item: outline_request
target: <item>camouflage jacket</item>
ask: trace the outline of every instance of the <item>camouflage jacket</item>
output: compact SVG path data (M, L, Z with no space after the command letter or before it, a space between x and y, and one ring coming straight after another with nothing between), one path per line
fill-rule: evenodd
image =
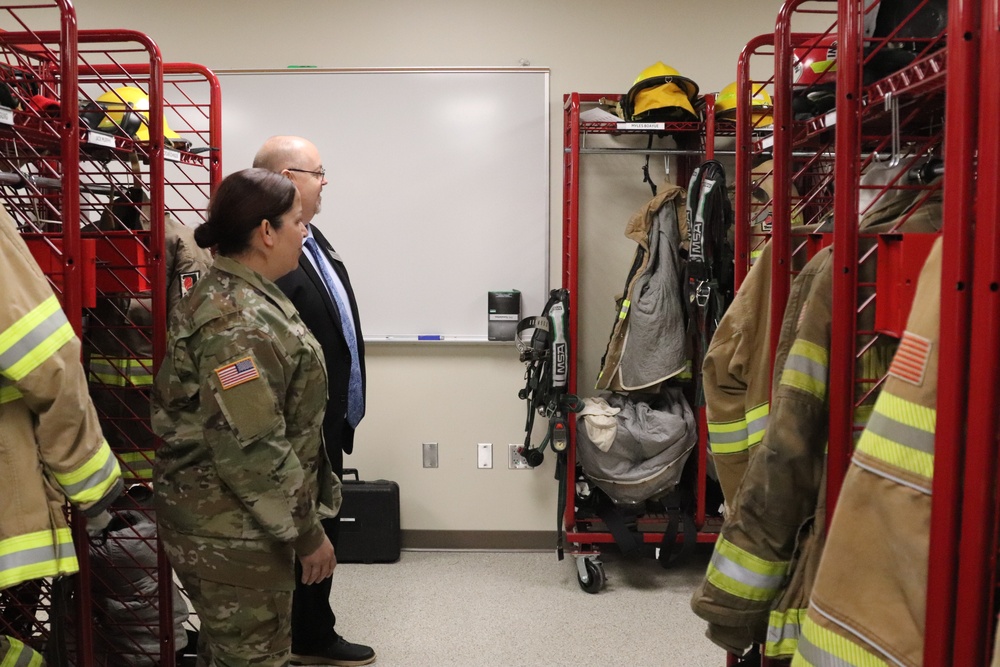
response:
M155 379L152 398L152 427L163 440L154 465L158 520L167 536L204 545L198 562L202 578L246 585L234 563L264 568L291 578L292 551L303 556L318 548L325 534L320 524L320 505L336 511L340 506L339 481L334 477L322 443L321 428L327 396L325 367L320 347L301 320L295 308L274 284L232 259L220 256L174 313L170 325L166 355Z

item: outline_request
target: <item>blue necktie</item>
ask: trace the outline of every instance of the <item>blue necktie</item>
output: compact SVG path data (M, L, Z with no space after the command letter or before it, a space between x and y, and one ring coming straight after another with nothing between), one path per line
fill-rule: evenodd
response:
M337 282L329 271L315 239L310 237L305 239L305 245L311 254L315 264L327 286L328 291L335 302L340 315L342 328L351 356L351 363L348 393L347 420L352 428L356 428L364 414L364 403L356 334L351 320L352 314L350 310L340 297Z

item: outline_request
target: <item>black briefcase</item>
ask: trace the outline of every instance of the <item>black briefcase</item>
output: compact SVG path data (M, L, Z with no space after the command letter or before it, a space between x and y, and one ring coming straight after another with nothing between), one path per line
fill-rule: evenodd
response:
M351 563L390 563L399 560L401 547L399 486L396 482L385 480L361 481L357 469L345 469L342 490L343 499L340 511L340 531L336 553L338 562ZM353 474L354 480L346 479Z

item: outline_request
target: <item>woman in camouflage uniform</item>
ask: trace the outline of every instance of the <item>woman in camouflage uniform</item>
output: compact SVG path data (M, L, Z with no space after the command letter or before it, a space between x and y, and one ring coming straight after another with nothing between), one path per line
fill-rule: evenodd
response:
M199 665L287 665L290 654L290 616L296 556L302 564L304 583L315 583L330 576L336 564L335 553L320 524L321 513L339 510L339 482L333 476L320 438L327 387L322 351L294 307L273 282L296 267L306 229L302 223L300 198L292 181L262 169L247 169L224 178L210 204L208 219L194 234L199 247L216 247L217 261L171 316L166 355L154 381L151 424L163 441L156 458L154 472L157 518L165 550L200 619Z

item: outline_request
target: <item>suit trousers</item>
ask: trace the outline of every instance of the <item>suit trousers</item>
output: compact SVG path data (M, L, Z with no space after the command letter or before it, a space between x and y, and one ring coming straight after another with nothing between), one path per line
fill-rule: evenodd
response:
M296 653L309 653L309 649L317 649L333 638L336 618L330 603L332 584L332 576L316 584L306 585L301 583L302 572L300 563L297 558L295 564L296 587L293 595L291 620L292 630L292 650ZM327 449L333 471L341 479L343 475L343 452L339 440L331 438L334 442L327 442ZM340 517L321 520L326 534L335 548L338 546ZM344 421L344 430L350 428Z

